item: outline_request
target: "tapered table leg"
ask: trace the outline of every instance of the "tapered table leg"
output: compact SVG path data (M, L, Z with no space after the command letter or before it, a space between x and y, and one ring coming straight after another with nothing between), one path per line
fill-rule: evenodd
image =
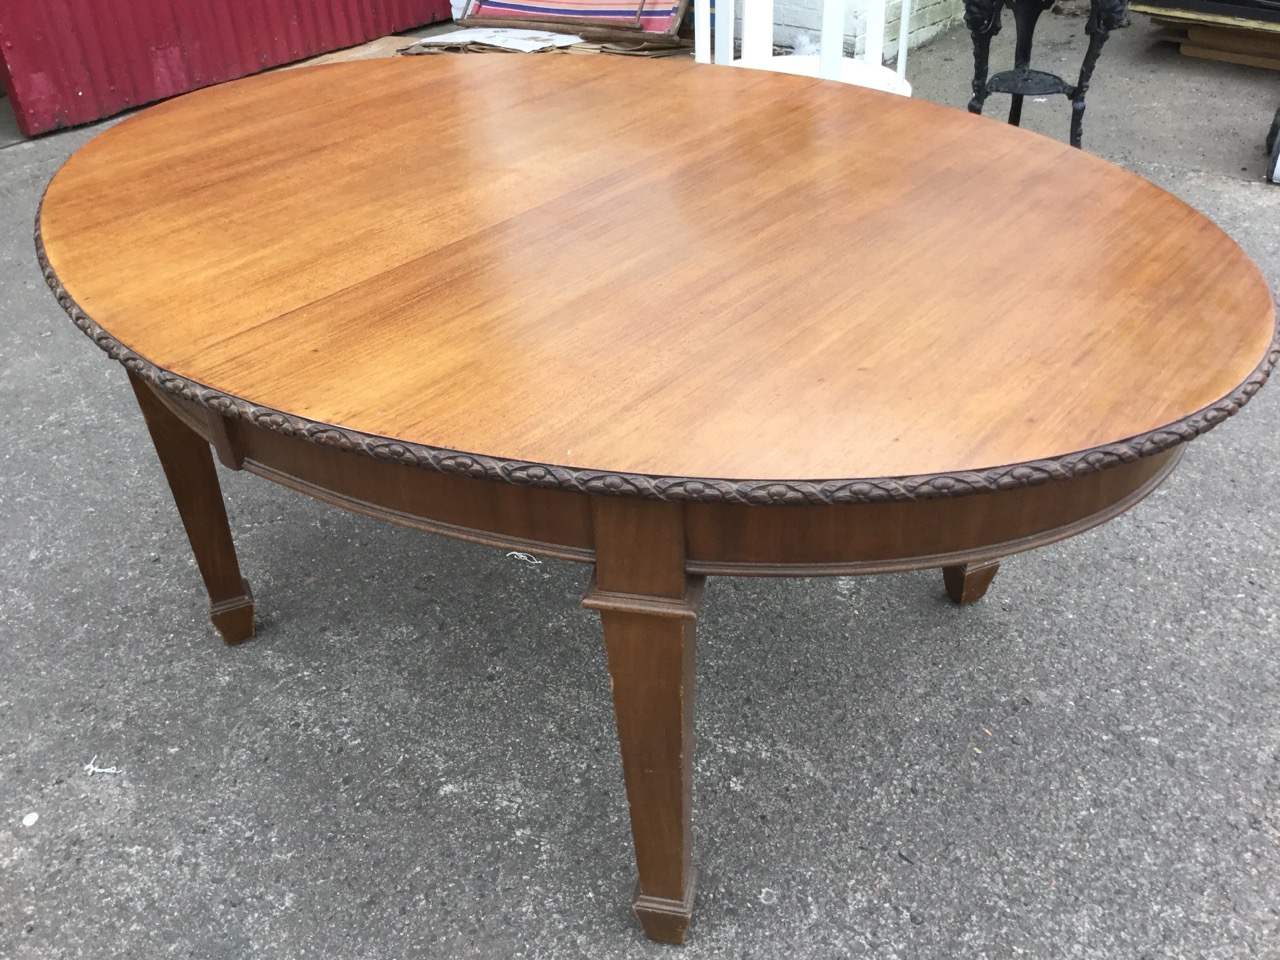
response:
M597 567L582 604L601 614L639 878L633 909L650 940L683 944L691 918L697 875L691 859L691 828L695 623L704 580L684 573L683 511L681 505L601 497L593 507Z
M943 568L944 585L951 600L958 604L969 604L981 599L985 594L999 569L999 560L990 560L947 567Z
M254 634L254 607L249 585L241 576L210 445L177 417L144 381L130 374L130 380L175 501L210 599L210 618L226 643L233 644L249 639Z

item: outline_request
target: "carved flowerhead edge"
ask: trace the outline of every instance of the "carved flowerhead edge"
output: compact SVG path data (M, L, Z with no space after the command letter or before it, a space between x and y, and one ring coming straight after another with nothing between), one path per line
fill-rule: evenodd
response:
M934 499L1003 491L1086 475L1163 452L1201 435L1240 410L1261 388L1280 359L1280 323L1275 327L1269 349L1251 375L1224 398L1180 420L1129 439L1052 458L961 473L826 481L705 479L616 473L503 459L404 442L310 420L254 404L177 375L155 365L116 340L81 309L60 282L46 255L41 228L43 197L35 221L35 247L45 281L68 317L105 352L140 378L176 396L205 406L218 413L290 436L358 454L457 475L582 493L689 502L737 503L751 505L830 505Z

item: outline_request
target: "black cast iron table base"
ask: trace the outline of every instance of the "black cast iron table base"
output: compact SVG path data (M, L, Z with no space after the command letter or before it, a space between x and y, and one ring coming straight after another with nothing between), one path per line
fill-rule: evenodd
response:
M1102 49L1112 30L1120 26L1126 17L1128 0L1091 0L1090 14L1084 30L1090 39L1077 81L1074 85L1055 75L1030 68L1031 49L1035 27L1042 12L1050 8L1056 0L966 0L964 20L971 34L974 48L975 70L972 86L974 95L968 106L970 113L981 114L987 97L991 92L1012 94L1009 123L1016 126L1020 124L1024 96L1065 95L1072 103L1070 144L1080 148L1085 100L1091 78ZM1016 29L1015 68L988 77L990 41L1000 31L1002 10L1006 5L1013 11Z

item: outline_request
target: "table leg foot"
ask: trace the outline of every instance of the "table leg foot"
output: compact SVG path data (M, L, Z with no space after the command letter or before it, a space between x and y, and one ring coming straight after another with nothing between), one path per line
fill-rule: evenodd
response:
M238 597L210 604L210 619L226 644L231 645L240 643L253 637L255 631L253 598L248 582L242 580L243 594Z
M695 884L691 840L695 621L701 599L704 578L685 575L683 509L679 505L604 497L592 503L597 568L582 605L600 612L602 623L639 880L633 908L650 940L682 944L691 918Z
M943 568L944 585L951 600L958 604L969 604L981 599L987 591L999 569L999 559L962 564Z
M693 867L687 877L685 895L679 900L666 899L644 895L637 889L632 908L635 915L640 922L648 939L662 943L680 945L684 943L691 920L698 876L697 867Z
M148 384L131 373L130 380L150 433L209 597L211 620L226 643L234 644L249 639L254 633L254 608L249 586L241 575L218 478L209 443L177 417Z

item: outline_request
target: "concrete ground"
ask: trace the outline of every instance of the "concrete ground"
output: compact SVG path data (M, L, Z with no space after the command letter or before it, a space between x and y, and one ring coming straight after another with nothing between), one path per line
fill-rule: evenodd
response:
M689 944L682 952L645 942L628 913L633 864L598 623L576 604L588 571L563 562L529 564L488 549L427 537L344 514L245 475L224 476L241 557L259 603L259 638L234 650L216 640L185 540L121 370L85 340L50 298L34 262L30 228L42 186L91 128L0 149L0 855L0 958L645 958L1280 958L1280 387L1267 388L1241 415L1192 445L1178 473L1140 508L1094 532L1008 561L985 602L960 610L945 601L936 572L860 579L712 581L700 623L696 843L703 878ZM1280 188L1261 183L1261 140L1280 95L1276 74L1179 57L1139 16L1106 47L1090 100L1084 144L1197 205L1241 242L1275 285L1280 279ZM959 106L968 99L969 40L957 30L912 56L916 95ZM1072 68L1082 48L1082 19L1048 15L1036 50L1050 67ZM1028 125L1063 139L1068 115L1062 102L1028 105Z

